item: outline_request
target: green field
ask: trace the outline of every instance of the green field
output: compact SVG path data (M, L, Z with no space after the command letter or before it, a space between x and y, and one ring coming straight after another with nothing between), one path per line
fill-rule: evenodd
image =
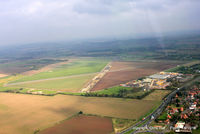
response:
M15 81L13 81L10 83L20 82L36 80L45 79L60 77L76 75L82 74L93 73L101 71L106 65L108 62L100 60L86 60L82 59L84 60L79 60L72 62L68 64L66 64L51 70L51 71L42 72L31 76L25 76L22 78Z
M24 83L26 84L13 85L13 87L26 88L42 89L55 90L63 91L68 92L76 92L80 90L86 83L94 77L94 75L90 74L91 75L77 76L79 77L67 78L51 80L48 80L36 82Z

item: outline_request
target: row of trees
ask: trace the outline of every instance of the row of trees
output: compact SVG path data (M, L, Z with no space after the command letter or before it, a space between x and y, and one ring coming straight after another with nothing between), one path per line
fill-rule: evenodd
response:
M82 96L93 97L109 97L124 98L128 98L137 99L141 99L148 95L154 91L154 89L147 92L145 92L139 96L134 95L135 91L134 89L130 90L125 89L121 89L119 90L117 91L119 92L109 94L103 93L93 92L82 94Z

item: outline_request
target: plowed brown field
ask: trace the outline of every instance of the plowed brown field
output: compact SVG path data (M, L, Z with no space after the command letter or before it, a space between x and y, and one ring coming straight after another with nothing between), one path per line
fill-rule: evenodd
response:
M96 84L92 90L93 91L99 90L111 87L117 85L133 80L146 76L151 75L158 72L174 67L178 64L175 63L161 62L113 62L112 65L111 70Z
M108 134L112 132L113 131L112 124L112 120L109 118L104 118L100 117L92 116L79 115L69 120L64 121L59 124L56 125L52 127L46 129L40 132L39 134Z

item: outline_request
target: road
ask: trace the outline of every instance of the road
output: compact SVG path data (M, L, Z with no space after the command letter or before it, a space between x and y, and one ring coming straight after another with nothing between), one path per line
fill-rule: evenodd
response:
M184 87L186 87L195 81L200 80L200 76L197 77L192 80L187 82L180 87L173 91L167 96L165 100L163 100L159 107L152 113L145 118L144 120L140 121L132 126L121 132L118 134L124 134L132 130L133 128L138 127L148 127L149 124L162 113L165 108L170 102L172 98L173 97L175 96L177 92L183 90ZM134 134L138 132L138 130L137 130L133 132L131 133Z
M149 124L154 120L150 118L152 118L152 117L156 118L157 116L161 114L164 109L171 100L171 98L179 91L177 90L176 90L172 92L166 97L166 101L165 99L161 104L154 112L149 115L143 120L139 122L127 129L121 132L120 134L124 134L129 131L130 131L135 127L144 127L149 125L147 124ZM137 132L136 130L134 133L133 131L133 134ZM180 88L179 90L181 90Z

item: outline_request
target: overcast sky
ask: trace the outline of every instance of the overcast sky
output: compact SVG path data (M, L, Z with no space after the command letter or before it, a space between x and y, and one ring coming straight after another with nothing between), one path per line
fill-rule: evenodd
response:
M49 41L60 41L75 39L77 39L107 37L115 37L135 35L143 33L154 33L158 35L162 34L163 32L189 30L200 30L200 0L0 0L0 45L25 43Z

